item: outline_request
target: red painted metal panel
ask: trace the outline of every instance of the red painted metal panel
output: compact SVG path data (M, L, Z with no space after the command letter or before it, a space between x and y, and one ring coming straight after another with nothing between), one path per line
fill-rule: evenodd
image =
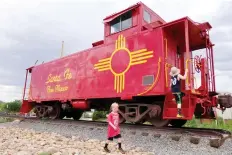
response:
M196 99L195 97L191 96L191 91L184 91L185 95L182 99L181 110L182 113L184 117L181 119L184 119L191 120L193 116L196 105L197 104ZM164 105L163 116L164 119L179 119L181 118L177 118L177 105L174 99L175 99L174 95L170 92L166 94L165 103Z
M52 100L82 99L93 98L125 97L131 96L156 94L154 92L164 92L163 87L164 79L163 69L161 66L163 63L161 37L161 29L157 29L156 31L150 32L146 32L126 38L122 35L118 35L118 38L111 44L94 48L81 52L47 63L42 64L34 67L32 72L31 89L31 98L37 101ZM142 83L143 77L149 75L154 75L154 83L145 87Z
M71 103L73 107L73 108L85 110L89 108L89 106L87 102L85 101L75 101L71 102Z
M20 113L24 113L22 114L29 113L32 109L33 107L31 103L28 102L28 100L23 100L22 103L22 105L20 109Z
M173 30L180 30L180 36L185 34L184 33L183 21L173 25L170 28L165 26L165 29L157 28L152 31L145 31L131 36L129 31L124 32L122 36L121 33L115 34L115 40L112 39L110 43L99 46L80 52L71 55L66 57L36 66L33 68L31 84L31 98L37 101L52 100L88 99L91 98L106 98L117 97L126 98L139 95L161 95L167 92L165 85L169 82L169 70L165 71L166 62L172 65L177 65L176 60L176 52L177 40L183 49L185 48L184 40L178 40L170 32ZM153 83L147 86L142 85L143 77L149 75L153 75L154 79ZM65 72L71 76L70 79L65 78ZM179 61L185 63L185 58ZM185 67L181 65L182 71ZM166 53L168 53L168 57L166 59ZM50 77L50 82L46 82ZM163 36L165 40L163 42Z

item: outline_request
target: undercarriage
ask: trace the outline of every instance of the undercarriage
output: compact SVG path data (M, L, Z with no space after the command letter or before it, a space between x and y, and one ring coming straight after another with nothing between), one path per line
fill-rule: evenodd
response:
M84 111L83 110L75 109L71 107L67 104L62 104L56 103L54 104L39 104L34 107L34 112L36 115L36 117L41 118L58 119L63 119L64 117L69 118L73 118L75 120L79 120L81 117Z

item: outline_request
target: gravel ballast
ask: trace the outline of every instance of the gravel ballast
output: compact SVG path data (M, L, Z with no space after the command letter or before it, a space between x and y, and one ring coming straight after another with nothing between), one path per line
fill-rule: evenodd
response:
M223 145L219 148L214 148L209 146L209 138L200 138L199 144L193 144L189 142L190 135L181 135L180 141L175 141L170 138L170 133L162 134L159 137L157 133L146 135L145 133L142 137L142 132L135 132L134 134L132 130L122 128L123 143L123 147L127 152L127 154L143 154L166 155L170 154L175 155L196 155L194 154L203 155L232 155L232 139L227 139ZM106 136L106 127L94 127L83 125L76 126L65 124L57 124L53 123L49 124L45 122L41 122L37 123L26 121L20 122L14 122L3 125L6 127L10 127L9 130L13 128L12 127L16 128L16 133L31 132L38 132L47 134L45 139L49 140L51 138L48 138L49 134L54 135L58 134L64 136L69 139L84 142L80 145L83 145L91 140L95 141L98 145L93 144L101 154L105 154L102 150ZM14 139L16 135L15 133L11 133L10 136ZM116 143L113 143L111 147L113 149L116 147ZM2 149L0 144L0 154L2 154ZM27 141L27 145L29 146L31 141ZM90 149L89 153L85 152L85 154L92 154ZM21 129L34 129L25 131ZM116 154L121 154L115 151ZM0 127L2 126L0 123ZM1 128L1 132L3 131ZM76 149L75 147L72 149ZM114 150L111 151L114 152Z

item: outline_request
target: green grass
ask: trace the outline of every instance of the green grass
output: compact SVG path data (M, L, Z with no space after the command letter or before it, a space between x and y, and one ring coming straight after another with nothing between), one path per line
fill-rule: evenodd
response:
M232 120L228 120L228 121L224 123L222 118L218 118L217 120L214 120L210 123L201 123L200 120L196 119L193 119L189 121L185 124L185 127L189 127L202 128L206 128L221 129L232 131Z
M4 111L5 109L5 105L6 104L2 103L0 105L0 111Z
M11 122L15 120L12 118L8 118L0 117L0 123L2 123Z

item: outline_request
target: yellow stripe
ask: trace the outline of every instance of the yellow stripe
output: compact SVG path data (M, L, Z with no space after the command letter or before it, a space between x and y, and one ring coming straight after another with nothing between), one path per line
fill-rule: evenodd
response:
M115 76L114 79L114 88L116 91L117 81L117 76Z
M117 45L117 49L121 48L120 47L121 42L120 44L121 39L120 41L120 36L119 34L118 38L117 42L118 41Z
M153 51L147 51L149 52L139 53L141 54L132 55L132 59L133 58L146 55L151 54L153 54Z
M168 71L167 73L168 68L171 68L173 66L170 64L166 63L165 66L165 77L166 83L166 87L168 87Z
M123 91L122 90L122 76L124 75L120 75L119 78L119 84L120 82L119 88L119 92Z
M107 65L103 65L105 66L99 66L93 68L95 69L100 69L109 68L111 66Z
M142 64L147 62L147 60L142 60L144 61L138 61L130 64L133 65Z
M126 43L126 39L127 38L123 37L123 46L125 49L126 45L125 46Z
M117 76L117 94L119 91L119 83L120 85L119 81L119 79L120 81L119 76Z
M120 47L124 46L123 45L123 37L124 36L120 35Z
M133 59L132 57L132 62L134 62L140 60L147 59L153 57L153 55L150 55L146 56Z
M124 90L125 84L125 75L123 75L122 82L122 90Z
M115 49L118 49L118 45L117 47L118 44L118 41L116 39L115 44Z
M110 64L110 62L102 62L104 63L99 63L94 65L94 67L109 66Z
M104 61L106 62L101 62L94 65L94 67L105 65L109 65L110 63L110 61Z
M166 87L168 87L168 77L167 74L168 76L167 71L168 67L167 66L167 62L165 65L165 75L166 83Z
M141 53L147 51L147 49L142 49L140 50L131 52L131 55L133 55Z
M99 60L99 62L111 61L110 60L110 58L107 58Z
M97 70L99 71L103 71L110 70L110 68L106 68L102 69Z

